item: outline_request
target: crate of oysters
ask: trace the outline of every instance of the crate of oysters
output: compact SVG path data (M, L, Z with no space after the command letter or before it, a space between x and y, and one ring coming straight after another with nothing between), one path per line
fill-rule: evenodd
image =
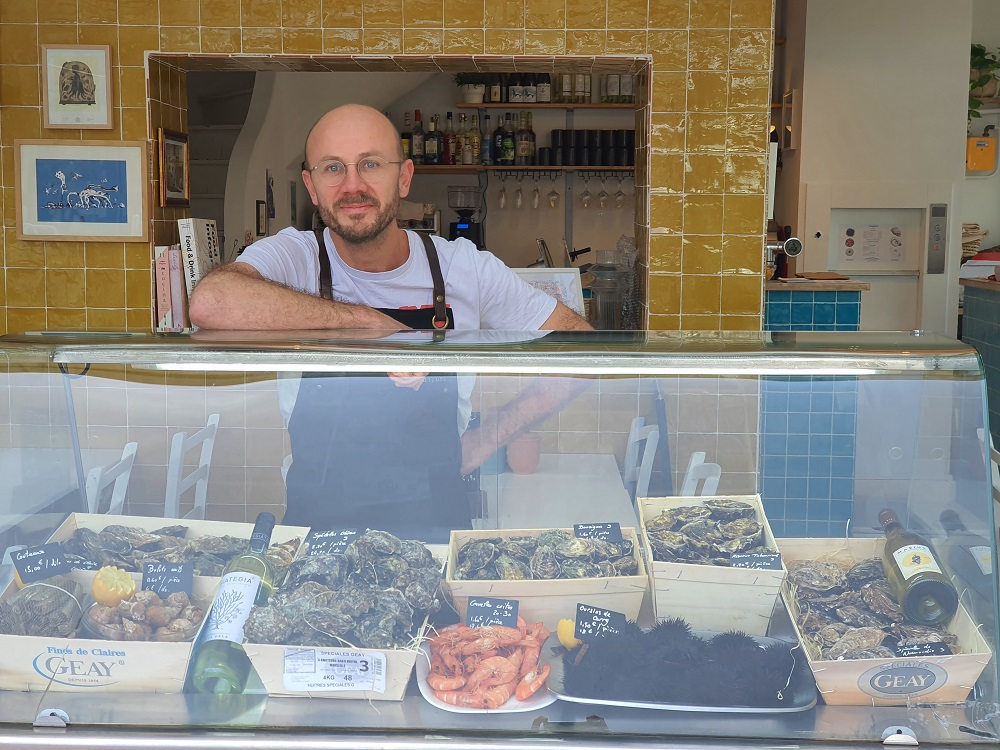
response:
M426 545L418 541L401 539L387 532L369 529L345 545L305 544L305 552L294 560L265 606L254 606L244 628L245 650L270 696L344 698L371 700L401 700L419 654L429 615L443 606L442 588L444 545ZM328 534L314 529L310 541Z
M72 513L52 534L48 541L59 543L67 560L75 567L93 569L108 565L136 573L142 573L144 563L192 563L195 577L213 577L215 587L227 563L235 556L247 548L253 527L252 523L95 514ZM309 531L308 527L276 525L273 531L267 557L276 571L282 572L287 569Z
M758 495L639 498L638 503L651 579L654 610L657 620L682 617L694 629L720 632L733 629L757 636L765 635L787 571L779 554Z
M518 600L518 614L529 622L541 622L553 632L561 618L575 618L577 603L585 603L623 613L629 619L637 619L648 582L635 529L614 524L596 524L591 526L614 527L620 534L612 532L609 539L586 536L581 529L514 530L504 529L452 531L450 539L446 583L456 609L465 619L470 597L495 597Z
M5 652L4 669L0 671L0 689L36 691L181 692L192 647L217 586L216 579L177 575L180 565L153 565L147 575L134 574L110 565L96 570L72 570L56 542L14 553L16 575L0 598L0 647Z
M881 559L885 538L784 538L777 541L789 571L782 594L798 638L803 645L819 691L827 705L908 705L912 703L963 703L984 668L991 661L992 652L965 606L959 603L953 616L934 627L918 623L905 614L887 577Z

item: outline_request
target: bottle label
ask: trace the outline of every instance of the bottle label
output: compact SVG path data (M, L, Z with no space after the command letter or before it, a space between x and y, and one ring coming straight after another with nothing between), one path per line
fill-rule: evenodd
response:
M508 90L508 101L511 103L522 103L524 100L524 89L520 86L510 86Z
M431 139L426 142L423 146L424 153L428 156L437 156L438 152L438 145L436 139Z
M538 103L549 103L551 100L551 85L543 83L536 86L536 99Z
M382 652L341 649L286 648L284 654L283 682L285 690L314 692L325 691L362 691L384 693L386 682L386 656Z
M633 94L633 77L631 74L621 75L620 84L620 92L622 96L631 97Z
M975 545L968 548L970 553L985 576L992 576L992 557L990 547L983 545Z
M930 550L927 546L918 544L903 545L892 553L904 580L908 580L921 572L927 572L942 573L942 572Z
M607 78L607 95L610 96L615 97L619 96L620 90L620 80L619 75L609 74Z
M519 157L530 157L531 154L530 141L526 140L518 140L516 148L516 155Z
M222 577L206 626L205 640L224 640L239 644L244 642L244 624L249 616L261 584L261 577L253 573L234 571Z
M425 152L425 140L423 136L419 136L413 135L411 142L411 150L413 156L423 156Z

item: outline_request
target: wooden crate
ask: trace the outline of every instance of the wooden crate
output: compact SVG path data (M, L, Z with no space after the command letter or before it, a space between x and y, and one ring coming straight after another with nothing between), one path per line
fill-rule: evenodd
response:
M181 693L194 642L116 641L91 638L60 638L37 636L0 635L0 648L5 653L4 668L0 670L0 689L25 691L167 693ZM195 577L192 595L206 609L214 596L218 578ZM94 571L73 571L66 576L81 584L88 594ZM12 596L18 590L12 582L2 597Z
M683 618L695 630L722 632L733 629L757 636L765 635L787 571L782 563L782 570L760 570L726 567L704 564L655 561L645 530L646 524L654 519L664 510L685 506L702 506L707 497L638 498L638 504L643 531L644 548L650 572L654 611L657 621L667 618ZM726 496L755 506L757 522L762 526L766 546L776 550L775 540L763 511L759 495Z
M621 529L624 539L631 540L638 565L638 575L630 576L543 580L457 580L452 577L457 565L457 551L468 542L483 538L537 536L543 529L516 530L506 529L452 531L449 547L448 564L445 581L457 610L464 621L469 597L488 596L519 600L518 612L528 623L543 622L547 630L554 631L559 619L576 617L576 603L588 604L622 613L629 619L636 620L648 585L648 579L640 550L640 543L634 528L625 527Z
M827 704L877 706L907 705L913 702L928 703L963 703L976 681L992 657L992 650L963 605L945 629L958 636L958 653L954 655L855 660L823 660L802 636L797 624L798 614L790 583L786 581L782 593L799 642L803 644L820 693ZM799 560L858 561L880 556L885 540L881 538L784 538L777 541L784 560L791 561Z

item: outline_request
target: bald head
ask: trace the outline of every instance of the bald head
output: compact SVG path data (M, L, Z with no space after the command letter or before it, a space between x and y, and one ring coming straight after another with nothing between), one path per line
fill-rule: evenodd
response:
M381 154L390 159L403 160L404 156L400 137L391 121L376 109L364 105L348 104L329 111L314 124L306 138L304 151L306 163L311 167L327 158L342 158L346 155L340 150L348 144L359 153L370 154Z

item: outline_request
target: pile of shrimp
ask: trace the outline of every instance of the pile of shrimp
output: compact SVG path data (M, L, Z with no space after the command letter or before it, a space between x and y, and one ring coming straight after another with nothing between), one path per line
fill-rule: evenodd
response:
M526 700L541 687L550 673L550 665L538 665L541 646L550 634L541 622L529 626L519 615L517 628L505 627L496 625L474 628L456 624L445 627L429 640L431 659L427 682L438 699L451 705L491 709L499 708L513 695L519 700Z

